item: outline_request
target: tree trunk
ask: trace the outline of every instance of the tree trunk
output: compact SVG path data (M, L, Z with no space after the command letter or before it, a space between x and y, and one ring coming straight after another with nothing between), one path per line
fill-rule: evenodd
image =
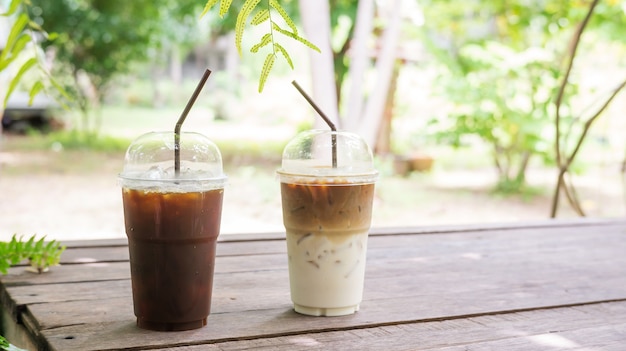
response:
M393 69L396 58L400 32L402 9L402 0L394 0L393 5L388 8L390 12L387 27L380 41L382 44L376 61L377 82L367 102L362 123L359 123L359 127L357 131L365 140L370 145L374 145L378 135L385 105L386 98L393 72Z
M338 115L337 95L334 76L333 53L330 40L331 36L330 12L329 3L326 1L321 1L299 0L300 11L302 20L303 29L308 40L320 48L321 53L309 50L311 66L312 88L312 97L316 103L327 116L339 127L341 127ZM324 125L320 118L316 118L316 126Z
M180 49L177 45L173 44L169 49L170 58L169 67L169 72L170 78L176 88L182 88L183 72L183 67Z
M397 84L397 79L399 75L400 69L402 63L398 61L394 65L393 73L389 89L388 89L383 116L374 150L376 154L383 155L391 153L391 142L392 120L394 114L395 96Z
M363 115L364 93L363 89L365 77L370 60L370 51L367 44L373 30L374 4L374 0L360 0L358 5L354 36L350 45L350 65L348 75L348 80L350 89L348 97L346 115L344 121L344 127L346 130L355 131Z

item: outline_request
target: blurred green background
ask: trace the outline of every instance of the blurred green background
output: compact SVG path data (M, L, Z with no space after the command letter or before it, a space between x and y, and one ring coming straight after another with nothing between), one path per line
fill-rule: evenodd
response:
M132 1L110 0L32 0L28 2L2 0L3 13L18 5L12 15L0 17L0 47L4 47L0 64L1 97L14 88L3 112L3 131L0 142L0 237L8 238L14 233L48 235L55 238L124 237L120 190L116 181L128 142L147 131L171 130L206 67L214 71L183 127L205 134L219 145L230 180L225 197L223 227L225 233L282 230L278 184L274 176L284 144L298 132L316 126L315 112L289 83L295 79L309 90L321 83L315 69L317 53L287 37L276 37L289 53L294 69L279 57L261 94L257 90L265 55L247 51L270 29L262 25L245 27L241 57L235 49L234 28L242 3L235 1L222 19L215 8L201 18L204 0ZM381 175L376 194L373 226L438 225L549 219L558 170L555 147L556 104L572 53L572 42L593 1L536 0L371 2L372 18L361 45L356 38L359 1L329 0L327 12L303 12L298 1L280 1L301 32L331 58L334 82L328 92L336 99L340 125L374 136L371 143ZM626 4L622 1L601 1L594 8L581 36L560 105L561 150L566 158L584 133L583 142L566 175L584 213L593 217L614 217L626 214L625 168L626 152L626 97L619 88L626 78ZM354 120L350 94L355 88L366 109L378 97L382 104L374 125ZM328 20L331 52L302 27L309 16ZM580 216L562 195L557 216L567 218ZM349 74L365 51L360 85ZM12 29L24 15L30 22L12 38ZM19 69L32 55L36 63L22 76ZM42 99L28 108L29 93ZM273 19L288 27L275 11ZM584 126L601 109L588 130ZM398 43L390 49L384 44L393 40ZM25 33L24 48L16 47Z

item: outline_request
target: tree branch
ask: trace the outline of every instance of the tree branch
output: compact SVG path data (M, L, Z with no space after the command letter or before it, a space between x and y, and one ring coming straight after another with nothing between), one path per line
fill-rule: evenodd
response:
M585 214L580 203L579 198L576 191L572 180L570 175L569 180L564 177L562 185L564 192L570 204L574 210L579 216L584 217Z
M556 104L556 152L557 164L560 168L562 164L560 142L560 118L561 120L560 110L565 89L569 79L578 47L581 39L582 34L599 0L593 0L585 17L581 23L577 27L569 47L568 50L568 60L565 73L558 92L555 104Z
M580 136L575 148L572 153L567 159L565 163L562 167L565 169L568 169L578 152L592 124L601 114L608 106L610 103L616 96L626 85L626 80L625 80L615 88L612 93L609 97L593 116L588 119L585 123L584 128Z
M561 186L563 186L566 190L564 176L569 166L564 168L562 160L560 143L561 135L560 127L561 117L560 110L562 103L564 94L571 72L578 47L583 33L599 0L593 0L589 7L588 11L583 20L577 27L567 52L568 53L567 57L568 59L564 76L559 89L555 103L555 146L557 165L559 172L551 206L551 218L555 217L557 212Z

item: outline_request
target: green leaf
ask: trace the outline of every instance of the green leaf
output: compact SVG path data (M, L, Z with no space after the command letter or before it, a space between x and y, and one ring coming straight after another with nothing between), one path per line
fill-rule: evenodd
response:
M24 28L29 21L28 16L22 13L15 22L12 27L8 37L7 38L6 44L0 55L0 61L6 58L7 53L10 51L15 44L19 36L22 32Z
M260 24L264 22L270 18L270 13L269 9L264 9L260 11L252 18L251 22L251 25L256 25Z
M242 52L241 46L245 24L246 20L250 14L260 1L261 0L246 0L241 10L238 15L236 22L235 29L235 41L236 47L240 56L241 56Z
M275 23L273 23L273 29L281 33L282 34L287 36L300 42L310 48L318 52L322 51L316 46L307 40L301 37L294 33L288 31L281 28Z
M15 56L19 55L26 45L31 41L31 37L30 36L26 34L22 34L17 40L15 44L11 50L11 56Z
M24 0L13 0L10 5L8 11L0 15L5 16L9 16L15 13L23 1Z
M9 342L1 335L0 336L0 347L5 348L9 346Z
M272 41L272 37L270 33L268 33L264 35L259 43L253 46L250 50L250 52L255 53L262 47L266 46L268 44Z
M37 58L31 58L22 65L17 73L10 83L9 87L4 100L4 104L5 108L11 94L15 89L20 81L21 77L31 68L37 64L38 62Z
M33 102L34 99L44 87L43 83L40 81L38 81L34 83L30 90L29 95L29 100L28 105L31 106Z
M259 88L258 92L260 93L262 92L270 72L273 66L276 56L274 53L270 53L266 58L263 66L260 78L259 84Z
M200 19L201 18L208 13L208 11L219 1L217 0L208 0L203 10L200 15Z
M17 56L14 56L7 59L1 60L0 58L0 71L2 71L15 60Z
M219 11L220 17L222 17L227 14L228 11L232 3L232 0L221 0L220 5L220 13Z
M34 244L34 241L36 237L34 234L33 236L31 236L29 240L25 243L24 244L24 249L29 250L31 250Z
M32 29L39 32L44 32L43 28L40 25L33 21L29 21L28 25L30 29Z
M291 69L295 69L294 68L293 62L290 56L282 45L275 43L274 46L275 50L281 53L291 68Z
M279 4L277 0L270 0L270 6L276 10L291 29L293 33L297 36L298 31L296 26L292 19L289 16L282 6Z

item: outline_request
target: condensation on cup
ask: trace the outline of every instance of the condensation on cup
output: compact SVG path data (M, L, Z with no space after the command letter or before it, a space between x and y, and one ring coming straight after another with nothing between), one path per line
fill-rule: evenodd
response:
M299 134L287 144L283 152L282 166L277 172L280 181L284 224L286 231L291 298L296 312L307 315L320 316L337 316L351 314L359 310L363 294L368 234L371 222L374 187L378 174L373 165L372 152L363 139L356 134L340 131L311 130Z

